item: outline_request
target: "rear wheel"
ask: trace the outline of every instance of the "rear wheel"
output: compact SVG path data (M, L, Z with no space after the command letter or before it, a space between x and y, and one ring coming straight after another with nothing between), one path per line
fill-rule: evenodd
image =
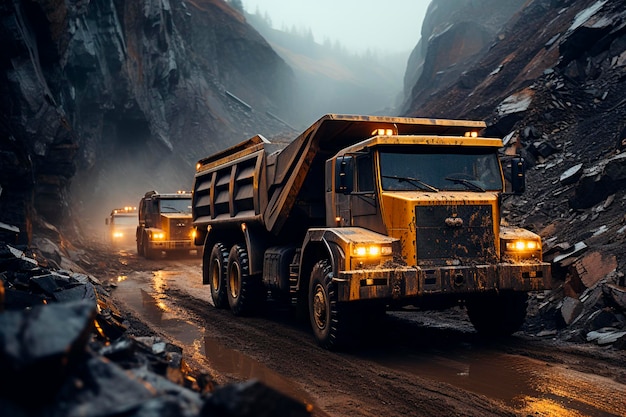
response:
M226 285L226 281L228 262L228 252L226 248L222 243L218 242L213 246L207 260L206 254L204 255L203 264L203 274L205 274L205 282L209 281L211 293L211 297L216 308L225 308L229 306Z
M519 330L525 320L526 314L528 295L523 292L502 292L498 294L478 296L467 300L466 305L469 317L475 329L482 335L492 337L508 336Z
M246 247L236 244L231 249L228 255L227 273L226 278L228 303L233 314L238 315L244 315L252 313L258 306L261 296L261 284L258 276L250 275L249 268L249 259Z
M333 274L332 269L328 261L322 260L315 264L312 270L310 278L308 302L309 306L309 316L314 335L319 345L322 347L330 350L344 347L348 344L350 337L349 329L355 318L348 305L341 306L337 301L337 290L336 285L332 282Z

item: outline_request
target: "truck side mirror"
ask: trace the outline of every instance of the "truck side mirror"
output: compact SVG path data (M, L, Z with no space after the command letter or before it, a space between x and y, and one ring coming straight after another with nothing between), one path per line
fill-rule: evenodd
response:
M353 158L349 156L344 156L342 157L338 157L336 161L335 172L335 181L336 193L349 194L353 191Z
M525 161L523 157L519 156L513 158L511 162L511 179L512 189L513 193L518 194L522 194L525 190Z
M109 223L109 219L107 218L105 218L105 225L108 225Z

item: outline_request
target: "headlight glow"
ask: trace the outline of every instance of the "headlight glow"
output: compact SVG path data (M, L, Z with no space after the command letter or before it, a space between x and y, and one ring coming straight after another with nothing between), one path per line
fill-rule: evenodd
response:
M391 136L397 133L393 130L395 129L387 128L377 128L372 131L371 135L374 136L378 135L379 136Z
M353 256L358 257L378 257L382 255L391 255L392 251L391 246L383 246L375 244L370 245L357 245L353 247Z
M539 242L535 241L525 240L518 240L506 242L506 251L533 251L541 248L540 247Z
M112 234L113 238L117 239L122 238L123 238L124 235L123 232L118 231L114 231Z
M163 240L165 238L165 234L162 232L153 232L152 235L152 239L155 240Z

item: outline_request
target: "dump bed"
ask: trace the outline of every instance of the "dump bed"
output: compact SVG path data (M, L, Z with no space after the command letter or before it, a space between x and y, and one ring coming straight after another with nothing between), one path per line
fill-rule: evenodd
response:
M280 234L288 218L297 210L300 216L313 224L317 221L324 223L324 162L342 149L376 135L375 129L392 129L396 135L463 136L468 130L476 131L485 128L485 122L435 119L344 115L329 114L322 117L289 144L274 144L259 135L199 161L195 178L193 200L193 219L196 227L233 222L261 223L266 230L276 235Z

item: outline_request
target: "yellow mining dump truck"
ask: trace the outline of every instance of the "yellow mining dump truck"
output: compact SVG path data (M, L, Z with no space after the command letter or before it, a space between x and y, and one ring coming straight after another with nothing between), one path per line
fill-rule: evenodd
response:
M149 259L159 258L164 252L171 255L176 254L188 254L196 248L193 244L195 236L195 230L192 223L191 212L191 193L180 191L173 193L159 193L155 191L148 191L139 202L138 223L135 234L138 254Z
M411 305L424 309L441 309L464 303L475 328L482 334L503 335L517 331L525 319L528 291L546 289L550 280L550 264L542 262L542 244L539 236L527 230L501 225L501 204L506 186L498 153L502 140L477 136L486 125L480 121L339 115L325 115L289 144L274 144L259 135L198 162L193 191L192 211L197 245L203 245L203 284L209 284L215 307L229 307L235 315L252 313L267 296L293 304L308 315L317 341L325 348L335 348L350 340L354 331L388 309ZM513 193L524 189L523 160L513 160Z
M108 227L107 232L108 239L113 247L130 246L134 245L135 241L135 232L138 222L138 215L136 207L126 206L125 207L112 210L108 218L105 219L105 223Z

